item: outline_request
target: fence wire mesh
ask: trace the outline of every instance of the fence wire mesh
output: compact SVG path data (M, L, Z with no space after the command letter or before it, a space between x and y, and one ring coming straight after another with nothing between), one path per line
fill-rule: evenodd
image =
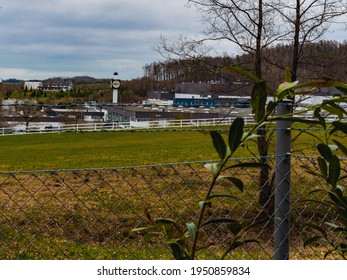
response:
M212 177L208 170L204 168L204 162L184 163L109 169L93 169L0 173L0 259L172 259L171 255L160 238L144 245L143 232L131 232L135 228L148 226L143 209L148 209L152 216L171 218L183 225L196 221L199 209L199 201L203 201L206 190L211 182ZM263 220L264 214L258 203L259 189L259 169L243 169L232 175L242 178L245 184L244 192L241 192L222 180L216 190L238 196L239 200L222 199L214 201L209 216L232 218L257 225L244 233L246 239L256 239L259 243L250 243L227 256L231 259L271 259L273 255L274 224L273 217ZM332 221L323 207L304 201L311 197L310 191L323 187L320 182L305 172L301 165L315 166L315 159L311 157L292 156L291 180L290 229L289 235L290 259L322 259L327 249L323 243L318 243L313 247L305 247L303 242L310 233L304 223ZM198 258L211 259L219 259L231 237L223 224L208 227L203 242L206 248L198 252ZM269 157L269 163L274 162L274 158ZM342 169L346 171L346 160Z

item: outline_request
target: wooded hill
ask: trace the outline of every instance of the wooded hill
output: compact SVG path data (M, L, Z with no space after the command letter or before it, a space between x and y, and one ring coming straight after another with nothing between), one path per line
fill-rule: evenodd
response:
M221 57L206 57L198 59L166 61L162 62L154 62L144 66L144 77L130 81L129 87L136 92L143 92L143 89L159 89L164 87L171 89L175 83L184 82L199 82L228 80L235 81L243 80L244 78L227 69L228 65L236 65L248 70L252 71L252 55L243 55L232 57L226 55ZM346 73L347 69L347 42L325 41L321 41L317 43L306 44L301 51L301 60L299 64L298 80L302 82L307 80L324 77L328 77L343 81L347 81ZM278 45L263 51L263 67L264 79L270 82L271 86L276 87L279 83L283 82L284 76L284 69L291 64L292 45Z

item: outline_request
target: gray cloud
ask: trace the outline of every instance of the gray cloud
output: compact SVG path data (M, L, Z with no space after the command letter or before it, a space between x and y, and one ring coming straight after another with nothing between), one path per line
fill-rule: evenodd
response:
M151 49L158 40L161 34L172 38L182 33L193 34L200 30L194 10L185 8L186 0L129 0L125 1L119 0L112 1L108 0L33 0L29 1L21 0L3 0L1 4L0 17L0 77L7 78L15 76L22 79L45 78L54 75L62 76L75 75L91 75L97 77L108 77L116 70L126 79L133 78L142 75L142 65L162 58Z

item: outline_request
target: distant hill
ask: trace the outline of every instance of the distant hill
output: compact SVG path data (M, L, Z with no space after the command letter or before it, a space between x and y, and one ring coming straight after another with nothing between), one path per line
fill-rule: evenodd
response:
M107 79L98 79L93 77L87 76L77 76L72 78L68 77L53 77L46 79L45 80L62 79L66 80L70 80L74 83L72 84L86 84L101 83L109 80ZM7 83L21 83L25 81L20 79L15 78L11 78L9 79L3 79L2 82ZM34 80L29 80L32 81L40 81L36 79Z
M98 79L94 78L95 77L85 76L78 76L71 78L71 79L74 84L79 84L94 83L98 82Z
M21 80L14 78L9 78L11 79L6 79L2 81L5 83L20 83L24 81L22 80Z

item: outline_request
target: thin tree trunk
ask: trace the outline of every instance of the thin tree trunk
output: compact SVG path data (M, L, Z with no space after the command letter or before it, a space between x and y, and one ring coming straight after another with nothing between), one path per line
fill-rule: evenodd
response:
M259 187L259 193L258 204L262 207L264 212L270 214L272 207L271 199L272 193L272 187L268 168L260 168ZM255 69L255 73L258 78L262 79L262 42L263 20L263 1L259 0L258 3L259 7L258 8L259 16L258 29L256 41L255 61L254 64ZM260 156L260 163L267 163L267 160L269 147L267 139L267 132L264 126L258 129L257 132L258 136L257 141L258 152ZM264 94L266 98L267 93L265 91L258 94ZM264 114L266 110L261 110ZM258 116L259 119L264 116Z
M300 31L301 21L300 17L301 11L301 5L300 0L296 0L296 16L294 30L293 47L293 51L291 75L291 79L292 81L296 81L297 77L297 73L300 57L299 49L300 47Z

